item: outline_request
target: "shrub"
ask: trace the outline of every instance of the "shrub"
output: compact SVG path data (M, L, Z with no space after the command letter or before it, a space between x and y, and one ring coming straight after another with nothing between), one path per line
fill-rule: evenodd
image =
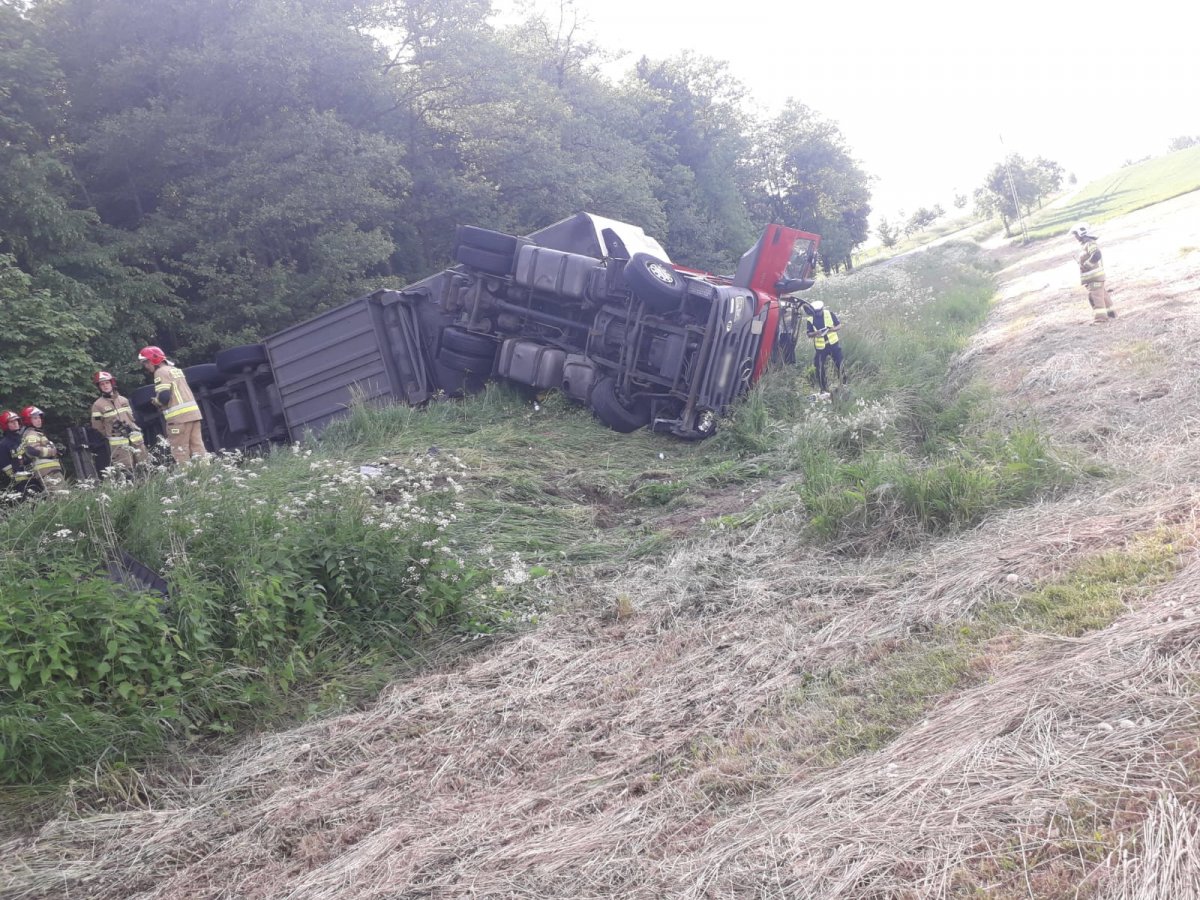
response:
M173 734L228 730L301 680L320 674L314 661L327 649L388 647L402 653L410 642L457 616L463 598L482 578L454 554L445 533L455 520L458 463L427 454L401 460L379 459L369 466L348 465L297 447L262 460L222 457L128 487L110 485L33 505L0 523L0 533L14 549L0 558L0 755L4 760L0 781L30 781L63 775L108 756L127 757L149 752ZM119 546L168 574L171 599L133 591L109 580L103 564Z

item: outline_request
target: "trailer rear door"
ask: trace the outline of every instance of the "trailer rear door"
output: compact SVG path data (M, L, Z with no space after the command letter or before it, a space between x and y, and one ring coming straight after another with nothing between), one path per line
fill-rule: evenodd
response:
M302 440L306 433L318 434L329 422L345 414L354 403L421 403L430 396L428 372L411 308L397 292L382 291L347 303L271 336L265 342L291 440Z

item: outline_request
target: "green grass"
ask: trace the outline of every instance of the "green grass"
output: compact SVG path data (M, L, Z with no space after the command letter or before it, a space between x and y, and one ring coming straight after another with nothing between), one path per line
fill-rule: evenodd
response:
M711 438L696 445L647 432L616 436L566 400L494 386L467 400L438 400L421 409L358 407L311 444L256 460L223 462L155 476L140 485L85 491L0 514L0 736L6 780L39 782L69 776L75 769L135 765L169 741L190 741L311 714L363 698L393 675L401 675L425 641L526 627L557 597L541 579L616 569L670 551L681 534L702 541L708 528L747 528L778 514L799 512L809 524L803 538L869 548L871 540L907 541L973 524L995 510L1056 491L1078 473L1033 432L994 433L986 428L988 393L977 385L947 382L947 365L987 314L993 289L990 271L975 247L948 245L893 266L826 281L813 290L841 315L852 390L831 403L815 403L805 367L775 366ZM100 562L117 546L169 577L172 604L117 589L104 575Z
M444 533L454 521L456 464L427 456L374 457L369 475L344 456L298 449L262 459L221 459L155 475L139 485L78 486L67 498L27 504L0 519L0 648L0 783L51 780L107 760L137 759L155 751L170 737L193 740L268 720L308 695L325 679L347 675L357 660L380 653L403 658L434 630L471 623L465 600L490 575L462 557ZM170 598L130 590L108 578L104 562L126 551L170 579Z
M1200 189L1200 145L1128 166L1083 186L1069 203L1034 213L1030 218L1029 233L1031 238L1044 238L1066 233L1076 222L1085 221L1094 226L1130 212Z
M1107 627L1140 598L1178 571L1189 546L1175 533L1163 530L1135 537L1125 549L1104 552L1086 560L1069 573L1039 585L1013 601L994 602L978 610L961 624L936 626L927 633L902 642L892 642L877 648L875 660L805 677L803 687L788 699L780 714L787 714L787 706L801 707L818 723L810 742L799 752L822 765L833 765L858 754L880 750L908 726L924 717L940 700L987 677L990 667L990 645L998 641L1006 645L1040 635L1080 636Z
M997 226L993 221L982 221L973 214L956 211L934 226L913 235L900 237L892 247L876 244L867 249L855 252L853 256L853 262L856 267L874 265L926 245L938 239L954 236L958 239L974 239L980 236L979 232L988 233L994 232Z

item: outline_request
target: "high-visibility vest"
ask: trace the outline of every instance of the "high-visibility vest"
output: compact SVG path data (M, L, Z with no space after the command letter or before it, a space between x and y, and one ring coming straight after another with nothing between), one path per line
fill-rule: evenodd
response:
M182 371L178 368L164 363L155 369L154 376L155 404L159 406L158 395L165 391L170 391L170 398L163 411L164 418L169 422L188 422L201 420L202 416L198 405Z
M814 315L821 319L821 324L817 324L814 316L806 316L806 330L817 331L824 329L830 329L826 335L813 335L814 347L818 350L824 349L827 343L831 345L838 343L839 339L835 326L834 318L830 310L824 309Z
M1079 262L1082 284L1087 285L1105 281L1105 275L1101 251L1097 243L1093 240L1088 240L1083 244L1079 258Z

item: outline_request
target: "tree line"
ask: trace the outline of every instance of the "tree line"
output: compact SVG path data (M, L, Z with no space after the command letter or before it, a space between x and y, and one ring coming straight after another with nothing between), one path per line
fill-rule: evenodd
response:
M991 168L983 182L973 193L975 216L983 220L999 218L1007 236L1011 236L1011 226L1022 214L1039 207L1061 189L1065 172L1060 164L1040 156L1030 161L1019 154L1010 154ZM919 207L907 220L901 212L898 222L881 217L874 232L884 246L890 248L897 244L901 236L909 237L928 228L946 214L940 203L929 207ZM963 210L969 201L966 194L956 192L953 201L956 209Z
M78 407L96 366L133 381L136 347L156 342L185 364L204 361L222 347L250 342L361 293L421 278L447 264L458 222L523 234L582 209L642 225L680 262L729 273L765 223L776 221L822 234L826 269L850 265L851 251L868 237L869 183L835 124L795 100L769 119L747 114L747 90L722 63L688 52L662 60L643 58L619 82L602 76L601 67L612 55L573 27L536 16L500 28L487 0L0 0L0 402Z

